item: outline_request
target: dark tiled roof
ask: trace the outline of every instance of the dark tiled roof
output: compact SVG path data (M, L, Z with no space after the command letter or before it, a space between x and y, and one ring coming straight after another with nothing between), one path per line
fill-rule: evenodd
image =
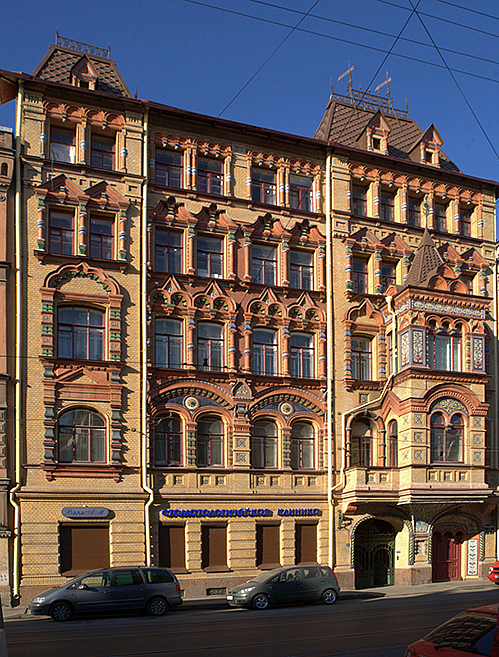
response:
M83 55L76 51L52 45L48 53L33 73L34 76L51 82L68 84L72 84L71 75L71 71L75 66L83 57L87 57L98 76L97 90L103 92L121 96L132 97L119 73L115 61L88 55Z
M438 251L427 229L426 228L423 237L415 253L413 261L408 273L405 283L406 286L426 287L431 277L437 273L439 267L443 264L443 260Z
M346 96L333 95L330 99L323 118L315 134L316 138L330 140L354 148L360 148L358 140L374 116L381 110L382 115L390 129L388 140L388 155L395 157L410 160L409 153L424 135L424 131L418 126L416 122L408 117L405 111L392 110L385 101L381 108L370 108L362 107L360 103L356 104L355 98L351 99ZM459 172L459 168L440 150L440 165L441 169ZM373 100L373 106L378 97L370 96Z

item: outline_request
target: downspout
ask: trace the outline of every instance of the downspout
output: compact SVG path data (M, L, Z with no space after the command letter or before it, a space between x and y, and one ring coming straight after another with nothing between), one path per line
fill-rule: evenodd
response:
M498 382L499 368L497 348L497 343L499 335L499 301L498 297L499 291L499 283L498 279L499 273L499 244L496 248L496 256L494 270L494 287L493 291L494 299L494 315L493 332L495 339L495 345L493 362L494 364L494 381ZM494 468L498 468L498 464L497 447L498 449L497 432L499 429L499 392L496 384L495 386L494 397L494 420L490 434L490 439L493 443L491 453L490 465ZM496 529L496 558L498 558L499 552L499 530ZM499 527L499 504L496 508L496 528ZM497 209L496 211L496 225L497 223Z
M12 602L20 600L20 542L21 538L20 513L20 506L16 499L16 494L21 486L22 419L22 355L21 351L22 329L22 274L21 270L22 238L21 195L21 138L22 110L24 99L24 82L19 81L16 111L15 184L15 311L15 393L15 465L14 484L9 493L11 503L14 508L14 525L12 585Z
M396 367L397 345L397 332L396 317L395 310L393 304L393 297L391 296L386 297L388 308L391 314L392 318L392 358L391 369L393 375L396 371Z
M333 427L333 346L332 305L332 250L331 185L331 150L328 149L326 160L326 329L327 351L327 387L326 391L327 411L327 443L328 457L327 464L328 510L328 564L332 569L334 550L334 511L332 490L333 484L333 441L332 437Z
M141 302L140 306L141 364L141 425L140 429L141 441L141 471L142 487L149 496L144 509L146 565L151 566L150 507L154 499L154 492L148 485L148 432L147 409L147 287L147 212L148 190L148 109L146 109L144 118L142 170L143 177L142 186L142 207L140 228L141 232Z

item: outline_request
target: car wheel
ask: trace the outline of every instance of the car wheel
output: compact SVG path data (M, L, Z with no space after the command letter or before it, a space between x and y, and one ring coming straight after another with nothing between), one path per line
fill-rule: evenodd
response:
M51 617L54 621L60 622L64 622L70 620L73 615L73 609L69 603L61 601L53 604L50 609L49 613Z
M336 590L332 589L326 589L322 594L321 599L322 603L327 605L331 605L335 603L337 599L338 595Z
M266 595L261 593L262 594L258 594L253 598L252 603L253 608L258 610L262 610L267 608L269 604L269 600L267 596Z
M165 599L161 597L152 597L148 602L146 608L147 613L152 616L161 616L165 614L167 610L168 605Z

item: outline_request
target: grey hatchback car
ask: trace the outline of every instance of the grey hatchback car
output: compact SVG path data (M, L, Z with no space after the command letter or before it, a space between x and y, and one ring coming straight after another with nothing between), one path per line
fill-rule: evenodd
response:
M327 605L334 604L339 596L340 588L335 575L329 567L321 566L296 566L285 568L280 568L264 572L252 579L231 589L225 598L230 606L250 607L261 610L266 608L271 604L288 604L319 601Z
M162 616L168 609L182 604L179 581L169 569L157 567L110 567L85 573L63 586L49 589L33 598L29 604L29 611L34 615L50 615L54 621L68 621L74 614L89 613L118 613L124 611L145 609L151 616Z

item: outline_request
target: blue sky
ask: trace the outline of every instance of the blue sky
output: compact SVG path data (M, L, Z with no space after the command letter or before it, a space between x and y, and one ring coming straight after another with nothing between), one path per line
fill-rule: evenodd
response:
M411 117L424 129L434 122L444 141L443 149L466 174L499 181L499 129L499 3L495 0L456 0L457 5L445 0L353 0L272 0L263 3L252 0L99 0L88 0L82 5L60 0L16 0L2 6L4 29L0 43L0 65L2 69L32 73L55 39L56 27L62 36L102 47L111 46L111 56L132 93L137 89L138 97L194 111L246 123L295 134L312 136L322 117L329 97L331 78L336 92L345 92L347 78L336 81L352 62L354 88L373 89L390 75L390 93L396 108L404 109L407 100ZM0 108L0 124L14 127L14 102ZM288 35L287 39L232 104L234 98ZM439 48L460 87L460 91L431 41ZM425 27L412 11L411 2L416 6ZM395 41L407 21L401 40ZM291 31L303 19L297 30Z

